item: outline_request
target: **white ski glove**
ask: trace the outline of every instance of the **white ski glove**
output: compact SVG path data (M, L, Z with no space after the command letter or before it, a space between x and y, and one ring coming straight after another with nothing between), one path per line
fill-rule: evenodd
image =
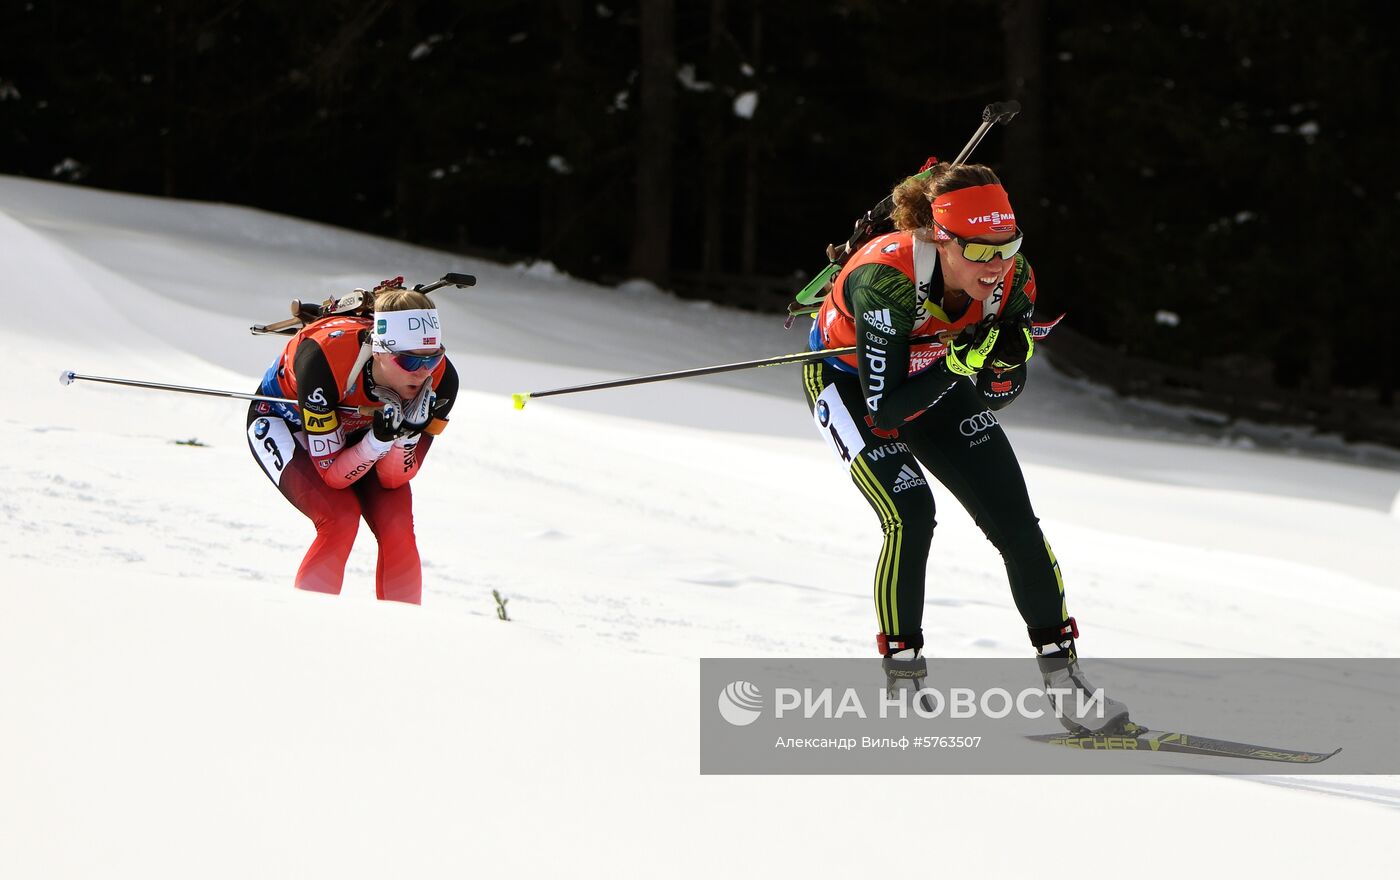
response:
M432 418L431 410L436 398L433 388L433 382L430 375L424 383L415 398L410 402L403 404L403 423L404 439L415 436L425 430Z

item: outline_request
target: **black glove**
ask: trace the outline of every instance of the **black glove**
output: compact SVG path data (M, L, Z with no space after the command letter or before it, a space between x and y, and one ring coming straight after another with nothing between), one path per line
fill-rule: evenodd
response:
M1034 339L1029 318L1021 318L998 323L1000 331L990 356L991 365L998 370L1008 370L1015 369L1023 365L1034 355Z
M388 389L376 389L376 395L384 404L373 416L372 431L375 438L382 442L393 442L405 433L404 418L404 406L400 398Z

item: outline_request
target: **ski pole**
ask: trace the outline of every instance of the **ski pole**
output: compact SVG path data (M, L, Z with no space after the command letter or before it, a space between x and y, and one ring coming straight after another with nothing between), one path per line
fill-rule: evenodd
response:
M789 306L784 328L790 328L798 315L815 313L829 285L834 282L852 253L868 239L876 225L889 218L894 208L893 195L888 195L856 221L854 230L847 242L841 245L829 245L827 249L828 265L799 290L795 297L795 302ZM998 124L1009 124L1021 110L1019 101L1009 100L986 105L983 110L981 123L957 157L950 164L954 166L961 165L977 147L990 129ZM925 178L932 173L932 169L927 169L912 176L917 179Z
M855 346L834 349L802 352L742 362L648 375L533 392L512 394L515 409L523 409L526 403L532 399L588 391L628 386L770 366L805 362L852 353L856 350ZM935 341L933 337L920 337L909 342Z
M954 166L961 165L975 149L989 130L998 123L1009 123L1021 110L1019 102L1011 100L1004 102L999 102L987 105L983 110L982 123L969 141L950 165Z
M892 195L888 195L856 222L855 229L847 242L841 245L827 245L828 265L799 290L793 303L788 306L788 315L784 324L785 329L790 328L798 316L814 314L842 269L855 250L869 239L876 225L887 219L892 213L894 204ZM1008 124L1021 110L1018 102L1012 100L985 105L981 124L951 165L961 165L979 144L989 130L997 124ZM931 168L912 175L916 179L922 179L933 173Z
M426 294L446 286L451 285L459 289L474 286L478 282L474 275L463 273L446 273L440 280L427 284L421 284L415 285L414 290Z
M981 123L955 159L949 165L953 167L963 164L980 143L991 128L998 124L1009 124L1020 111L1021 107L1018 101L1011 100L987 105L983 109ZM871 224L889 218L894 208L893 194L886 196L857 223L857 232L840 253L842 257L842 263L857 248L856 240L863 224ZM913 176L918 179L926 178L932 173L932 169L927 169Z
M532 399L596 390L636 385L779 365L802 363L855 353L856 345L838 348L794 353L741 362L633 377L512 395L515 410L523 409L527 402ZM1035 339L1043 339L1064 316L1063 314L1049 322L1031 324L1032 333ZM907 341L912 345L943 342L939 336L920 336L911 338Z
M143 381L138 380L80 374L70 370L65 370L60 373L59 380L61 384L68 385L77 380L87 381L141 388L256 401L285 404L299 408L299 402L293 399L221 390ZM374 413L376 407L362 407L338 406L337 410L358 412L363 415Z

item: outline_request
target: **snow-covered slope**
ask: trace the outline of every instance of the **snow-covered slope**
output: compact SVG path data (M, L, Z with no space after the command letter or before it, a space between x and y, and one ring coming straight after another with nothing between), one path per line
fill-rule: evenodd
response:
M242 208L163 201L0 177L0 247L9 381L22 391L0 422L5 492L0 497L0 862L19 876L336 876L734 874L848 875L858 871L974 871L981 877L1046 870L1058 852L1081 872L1156 876L1334 872L1339 854L1361 869L1392 863L1400 784L1389 778L1244 780L1203 778L703 778L698 775L698 656L869 656L874 623L868 596L879 527L810 427L793 372L777 369L510 405L511 392L799 350L803 340L775 319L680 301L641 285L602 289L539 270L483 263ZM1400 521L1391 511L1400 472L1183 438L1185 421L1123 405L1043 369L1006 419L1092 656L1395 656L1400 645ZM290 298L317 299L397 274L425 281L451 270L477 273L477 289L439 294L449 343L467 389L414 489L426 604L416 609L373 601L373 545L363 532L341 598L296 593L289 582L312 531L248 460L238 402L55 381L60 369L250 391L281 342L247 335L248 324L280 318ZM1023 655L1025 641L996 553L944 492L940 493L927 625L932 653L947 656ZM510 623L496 620L492 589L509 597Z

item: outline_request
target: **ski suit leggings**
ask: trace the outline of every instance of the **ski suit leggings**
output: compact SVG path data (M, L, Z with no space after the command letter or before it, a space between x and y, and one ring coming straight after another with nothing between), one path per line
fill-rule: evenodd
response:
M414 532L411 487L407 484L394 489L384 489L372 471L346 489L336 490L325 483L308 454L295 439L295 428L274 414L261 414L256 403L249 409L248 438L252 455L281 493L316 526L316 535L297 572L295 585L298 589L339 595L345 568L362 517L378 540L376 594L379 599L421 604L421 563Z
M804 392L819 431L848 468L852 481L877 513L884 535L875 575L874 596L881 632L912 647L921 647L926 568L935 521L935 504L924 473L931 474L958 499L1003 557L1015 604L1028 627L1056 626L1068 617L1058 563L1039 527L1015 453L985 399L969 381L959 381L939 402L895 431L877 431L867 423L868 413L858 377L819 361L803 367Z

